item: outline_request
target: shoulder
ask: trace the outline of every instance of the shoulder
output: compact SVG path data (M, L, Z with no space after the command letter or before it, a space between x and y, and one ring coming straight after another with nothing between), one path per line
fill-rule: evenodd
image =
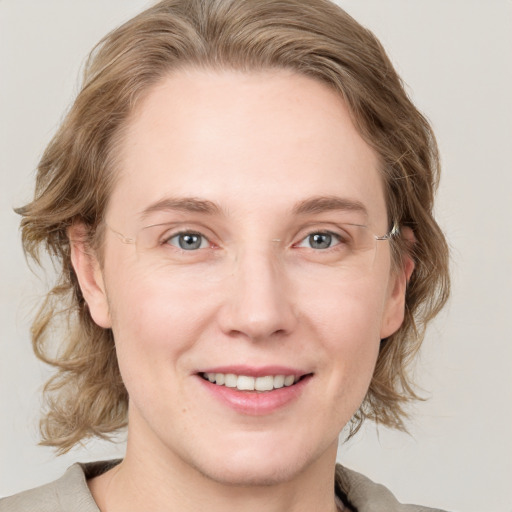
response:
M86 482L87 478L100 474L115 465L118 461L111 461L86 464L77 463L68 468L64 475L56 481L28 490L7 498L0 499L0 512L100 512L90 492Z
M383 510L387 512L444 512L440 509L435 509L417 505L401 504L389 490L385 486L378 484L361 474L336 464L336 492L353 506L357 512L379 512Z

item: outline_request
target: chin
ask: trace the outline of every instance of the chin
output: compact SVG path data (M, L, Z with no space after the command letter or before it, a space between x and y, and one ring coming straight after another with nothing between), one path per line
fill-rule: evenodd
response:
M229 453L225 449L220 453L211 453L196 461L195 468L203 476L212 481L230 486L276 486L293 480L313 466L317 460L325 456L330 457L332 450L321 450L317 453L309 447L281 443L270 451L268 446L260 446L254 442L252 446L240 447L240 445L231 447ZM334 445L333 460L335 459L336 447Z
M265 487L276 486L290 481L305 468L303 464L291 464L283 461L277 464L269 463L268 461L263 464L253 463L249 460L244 463L234 465L226 464L221 465L217 464L213 465L202 463L195 468L207 479L227 486L246 487Z

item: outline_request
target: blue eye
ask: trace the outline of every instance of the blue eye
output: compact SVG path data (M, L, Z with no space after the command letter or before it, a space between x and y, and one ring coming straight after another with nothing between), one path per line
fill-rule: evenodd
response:
M198 233L188 232L180 233L175 235L168 239L167 243L183 250L192 251L199 249L207 248L209 244L207 239L202 235Z
M305 247L320 250L328 249L340 243L340 238L336 235L332 233L326 232L318 232L316 233L312 233L302 240L297 246L300 247Z

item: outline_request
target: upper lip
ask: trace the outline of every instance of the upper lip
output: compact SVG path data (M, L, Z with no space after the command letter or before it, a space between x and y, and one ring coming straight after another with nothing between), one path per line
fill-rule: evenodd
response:
M256 367L245 365L230 365L228 366L219 366L204 368L197 372L198 374L207 373L216 373L241 375L255 377L282 375L288 376L293 375L297 378L299 378L312 372L310 372L291 367L276 365L269 365Z

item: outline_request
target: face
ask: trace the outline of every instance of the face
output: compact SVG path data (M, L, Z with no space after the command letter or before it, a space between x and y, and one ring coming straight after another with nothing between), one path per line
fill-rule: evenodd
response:
M92 316L98 324L113 329L121 373L130 397L128 450L149 454L223 483L257 483L287 480L322 461L334 462L339 432L361 404L370 383L381 340L397 330L403 318L404 277L391 271L389 242L373 238L388 232L389 224L376 155L358 134L339 95L314 79L284 71L245 73L188 70L173 74L152 89L134 112L120 150L120 171L108 206L102 268L93 263L89 277L75 256L75 264Z

